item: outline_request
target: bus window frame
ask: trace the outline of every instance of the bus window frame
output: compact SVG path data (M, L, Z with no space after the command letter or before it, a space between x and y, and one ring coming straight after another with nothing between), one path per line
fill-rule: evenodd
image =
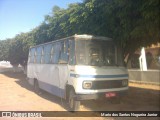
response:
M69 40L69 61L68 62L69 65L76 65L76 47L75 46L76 46L76 42L75 42L76 40ZM71 52L73 52L73 56L71 56L72 55ZM71 57L74 57L71 59ZM71 63L71 60L72 60L72 63ZM74 58L74 59L73 59ZM73 59L73 60L72 60Z

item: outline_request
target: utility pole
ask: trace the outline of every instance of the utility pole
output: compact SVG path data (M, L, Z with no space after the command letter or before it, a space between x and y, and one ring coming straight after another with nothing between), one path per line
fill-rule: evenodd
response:
M146 58L145 51L144 47L142 47L141 52L141 56L139 58L140 67L141 71L147 71L147 67Z

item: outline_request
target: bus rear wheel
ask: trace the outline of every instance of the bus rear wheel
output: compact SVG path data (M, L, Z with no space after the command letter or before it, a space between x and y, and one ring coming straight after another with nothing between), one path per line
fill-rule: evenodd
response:
M69 106L71 111L78 111L80 107L80 101L78 101L74 99L75 95L75 93L73 89L72 88L69 92Z
M38 80L35 79L34 82L34 89L35 93L37 93L38 94L40 90L39 87Z

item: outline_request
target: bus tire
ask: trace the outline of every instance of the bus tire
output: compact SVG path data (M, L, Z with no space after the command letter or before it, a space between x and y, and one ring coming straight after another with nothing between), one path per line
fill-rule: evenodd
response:
M69 94L69 106L71 111L78 111L80 107L80 101L78 101L74 99L75 93L73 89L70 89Z
M38 81L36 78L34 81L34 89L35 93L39 94L40 91Z

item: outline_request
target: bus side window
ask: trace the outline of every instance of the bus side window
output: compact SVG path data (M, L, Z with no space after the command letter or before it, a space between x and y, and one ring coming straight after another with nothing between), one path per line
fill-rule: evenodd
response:
M59 62L61 64L67 64L68 62L68 46L69 48L68 40L64 40L66 41L61 42L61 52Z
M51 55L52 44L48 44L44 46L44 61L47 65L48 64L50 63L50 59Z
M42 47L41 60L42 65L44 62L44 44Z
M44 47L41 46L37 47L36 52L36 63L41 63L42 50L43 48Z
M69 43L69 56L70 54L69 59L69 64L71 65L75 65L76 64L75 59L76 61L75 56L75 41L74 40L70 40Z
M61 48L60 43L61 42L57 42L53 44L52 53L51 57L52 55L51 59L51 63L56 64L58 63L60 55L60 46Z
M31 48L29 51L28 62L29 63L31 63Z
M51 52L50 63L53 64L55 62L53 61L55 52L54 50L55 44L53 44L52 47Z
M35 57L35 48L32 48L30 51L30 63L34 63L35 59L34 61Z

